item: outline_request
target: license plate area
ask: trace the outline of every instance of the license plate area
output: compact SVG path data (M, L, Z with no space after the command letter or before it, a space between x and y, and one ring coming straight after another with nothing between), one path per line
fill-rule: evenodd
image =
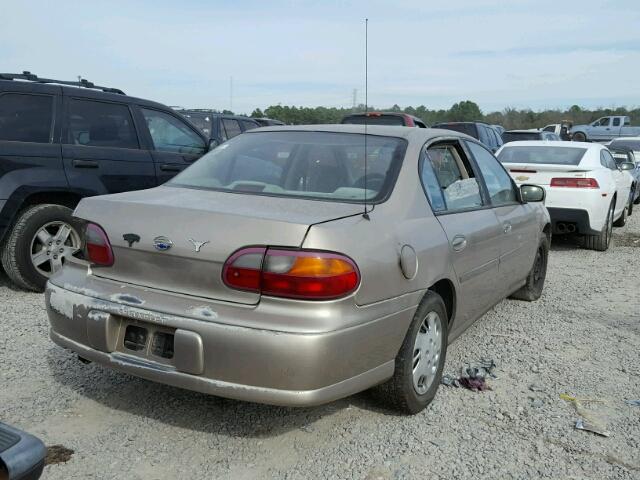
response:
M128 319L122 318L119 338L117 344L117 350L125 354L133 355L153 361L169 365L173 365L174 355L174 339L175 329L164 327L141 321L132 321Z

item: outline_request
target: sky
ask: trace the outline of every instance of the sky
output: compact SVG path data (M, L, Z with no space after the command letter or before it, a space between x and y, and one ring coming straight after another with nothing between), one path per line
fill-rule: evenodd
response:
M432 109L447 108L461 100L474 100L485 113L510 107L539 109L568 107L577 104L585 107L640 106L640 0L510 0L449 0L343 1L213 0L65 1L28 1L0 0L0 71L9 72L30 71L44 77L73 81L79 75L97 84L120 88L128 94L179 107L228 109L245 114L272 105L351 107L355 88L357 104L365 101L365 18L369 19L368 66L368 103L377 107L423 105Z

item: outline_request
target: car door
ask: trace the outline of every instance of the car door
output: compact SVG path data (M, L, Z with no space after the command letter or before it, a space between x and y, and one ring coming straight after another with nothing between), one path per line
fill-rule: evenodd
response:
M601 157L601 164L610 170L611 174L616 186L617 196L614 214L614 219L617 219L622 213L627 204L630 194L632 180L630 175L625 171L620 170L609 150L605 149L600 151Z
M465 141L466 146L469 150L475 162L476 167L484 182L492 209L502 229L502 234L498 240L500 245L499 262L499 282L505 297L521 286L532 267L539 240L539 233L534 206L521 203L514 183L510 176L499 161L484 147L474 142Z
M609 117L603 117L596 122L589 133L590 138L594 140L601 140L606 139L610 136L611 132L611 126L610 128L611 118Z
M456 140L449 140L424 147L420 160L421 179L433 210L449 241L452 261L459 286L459 297L458 312L462 322L458 327L463 328L482 314L498 300L495 287L498 277L499 240L502 234L501 227L495 215L486 201L483 191L460 142Z
M132 113L128 104L85 98L64 96L64 123L62 135L62 154L64 169L71 187L85 195L113 193L149 188L158 185L152 159L148 150L141 148L139 138L133 122Z
M177 114L144 106L139 106L140 116L148 139L159 184L163 184L198 159L206 150L206 143L204 135Z

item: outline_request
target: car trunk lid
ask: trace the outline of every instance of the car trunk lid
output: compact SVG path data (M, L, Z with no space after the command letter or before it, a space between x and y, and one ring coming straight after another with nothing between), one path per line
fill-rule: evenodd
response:
M517 184L532 184L546 186L550 185L552 179L557 177L570 178L586 178L586 173L590 170L573 165L543 164L509 163L503 163L504 166L515 180Z
M252 245L287 246L300 246L310 225L356 214L362 210L361 206L353 204L212 191L208 190L162 186L154 189L84 199L75 211L76 216L98 224L106 231L113 249L115 260L111 267L96 267L92 269L93 275L107 279L204 298L255 305L259 300L259 294L230 289L222 282L222 269L229 256L240 248Z

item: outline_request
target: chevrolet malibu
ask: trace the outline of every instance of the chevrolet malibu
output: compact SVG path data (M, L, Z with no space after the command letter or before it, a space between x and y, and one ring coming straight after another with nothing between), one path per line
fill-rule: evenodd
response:
M46 300L52 341L85 359L147 379L228 398L288 406L307 406L329 402L375 386L387 404L408 413L418 413L434 399L442 374L448 344L483 314L507 296L530 301L540 297L545 279L551 224L543 204L544 190L534 185L517 187L501 164L483 145L463 134L446 130L369 126L331 125L325 126L268 127L247 132L216 148L168 183L155 189L82 199L74 214L86 224L84 258L70 261L47 283Z

